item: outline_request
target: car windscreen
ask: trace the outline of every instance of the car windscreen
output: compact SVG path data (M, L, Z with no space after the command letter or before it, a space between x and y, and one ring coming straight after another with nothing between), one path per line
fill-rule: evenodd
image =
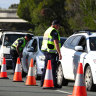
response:
M39 45L40 51L41 49L43 38L39 38Z
M3 45L6 46L11 46L16 39L22 37L26 36L24 35L26 34L6 34L5 36Z
M90 44L90 48L92 51L96 51L96 37L90 37L89 40Z

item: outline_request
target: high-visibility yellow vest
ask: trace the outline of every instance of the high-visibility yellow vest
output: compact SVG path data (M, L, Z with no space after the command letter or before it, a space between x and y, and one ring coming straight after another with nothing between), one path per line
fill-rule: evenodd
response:
M54 30L56 30L57 34L58 33L59 47L60 48L61 47L60 38L59 32L54 28L53 27L49 27L45 32L43 38L42 46L41 49L42 51L46 51L50 53L56 53L57 52L54 42L52 35L51 37L51 32ZM54 46L52 49L48 48L48 44L50 44Z
M19 51L21 52L25 46L26 45L26 41L24 37L20 37L22 38L19 38L10 46L13 47L16 49L16 48L18 44L18 40L22 40L21 39L23 40L23 44L19 47Z

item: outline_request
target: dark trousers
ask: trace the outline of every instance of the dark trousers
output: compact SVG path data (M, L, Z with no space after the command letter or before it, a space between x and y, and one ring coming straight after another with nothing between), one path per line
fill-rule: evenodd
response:
M15 70L17 59L19 56L16 50L11 49L10 52L12 59L13 72L15 72Z
M41 86L43 86L45 76L47 64L49 59L50 60L51 60L52 71L53 77L54 86L56 86L57 85L56 72L57 65L56 58L57 55L54 53L52 53L44 52L45 58L45 63L43 72L41 78Z

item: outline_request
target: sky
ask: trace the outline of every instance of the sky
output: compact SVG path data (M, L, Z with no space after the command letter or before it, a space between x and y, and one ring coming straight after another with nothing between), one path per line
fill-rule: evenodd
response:
M11 4L19 4L20 0L0 0L0 8L8 9Z

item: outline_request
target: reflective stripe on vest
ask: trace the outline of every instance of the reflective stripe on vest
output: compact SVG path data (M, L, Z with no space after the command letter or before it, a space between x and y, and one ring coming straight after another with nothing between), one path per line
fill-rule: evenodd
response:
M61 47L60 38L59 32L54 28L53 27L49 27L45 32L44 34L42 46L41 50L51 52L49 53L53 53L57 52L54 42L54 41L51 35L50 35L53 30L56 30L57 34L58 33L59 47ZM50 44L54 46L54 48L53 49L49 49L48 46L48 44Z
M18 40L22 39L24 41L22 45L20 46L19 51L22 51L26 44L25 38L23 37L19 38L12 44L12 48L13 47L16 49L18 42Z

